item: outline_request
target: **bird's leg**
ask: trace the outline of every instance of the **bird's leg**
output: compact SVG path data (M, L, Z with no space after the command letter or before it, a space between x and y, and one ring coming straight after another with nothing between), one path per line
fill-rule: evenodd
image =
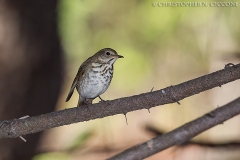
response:
M79 99L77 107L80 107L86 105L86 106L88 110L89 111L90 111L88 107L88 105L92 104L93 99L81 98L83 97L79 96Z
M89 105L93 104L92 103L93 99L86 99L88 98L84 99L84 104L87 105L86 108L87 106L88 111L90 111L89 107L88 106Z
M93 99L84 99L84 103L88 105L92 104Z
M106 100L103 100L100 96L99 94L98 98L102 101L99 102L104 102Z

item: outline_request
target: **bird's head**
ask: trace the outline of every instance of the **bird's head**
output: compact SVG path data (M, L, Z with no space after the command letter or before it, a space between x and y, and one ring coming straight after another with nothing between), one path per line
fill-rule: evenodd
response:
M116 51L110 48L105 48L103 49L99 51L98 51L97 55L98 55L97 61L100 61L102 63L107 63L111 65L119 58L124 58L123 56L119 55L118 55Z

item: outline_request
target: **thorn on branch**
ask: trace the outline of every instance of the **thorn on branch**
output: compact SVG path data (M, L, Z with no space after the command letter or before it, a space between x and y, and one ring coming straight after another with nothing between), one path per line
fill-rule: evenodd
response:
M20 119L25 119L31 117L28 115L24 116L19 118ZM27 142L27 140L21 136L18 137L25 142Z
M179 101L176 100L176 103L179 105L181 105Z
M148 108L148 112L150 113L150 108Z
M175 97L171 92L172 98L172 100L178 104L179 105L181 105L179 101L175 98Z
M173 96L172 100L176 102L179 106L180 104L180 103L175 97L171 91L172 98ZM174 87L172 84L171 87Z
M23 140L25 142L27 142L27 140L21 136L18 137Z
M34 116L34 118L28 118L23 121L19 120L11 120L9 124L4 124L9 121L0 122L0 138L13 138L27 134L31 134L55 127L66 125L79 122L87 121L108 116L118 114L125 114L126 122L128 126L126 114L134 110L145 109L151 110L149 106L140 105L142 104L151 105L151 107L154 107L165 104L176 103L177 100L181 100L188 97L218 86L221 84L225 84L235 80L240 79L240 64L236 65L236 69L232 67L228 69L223 69L213 73L184 82L171 88L167 87L158 91L153 95L149 93L126 97L119 99L113 100L106 103L98 104L94 104L94 107L99 106L103 110L108 108L108 112L99 113L96 111L91 109L92 105L83 105L83 106L66 110L53 112L55 114L49 113L39 116ZM38 125L39 123L44 123L42 127L36 126L32 122L36 121ZM209 115L213 117L216 116L216 119L219 118L218 114L217 113ZM126 100L127 102L136 101L133 103L118 103ZM215 125L222 123L222 121L215 122L215 117L214 119ZM84 115L88 108L90 114ZM233 111L231 115L235 115L239 112ZM206 82L206 76L210 80ZM207 116L206 116L207 120L212 120ZM172 99L173 95L176 96L174 100ZM230 70L233 73L230 76ZM68 118L73 116L77 116L73 118ZM29 121L31 125L25 125L29 123ZM240 97L238 102L240 104ZM45 123L43 122L52 122L50 123ZM187 92L183 93L182 90ZM227 113L226 116L230 116ZM130 108L134 106L137 107ZM239 109L239 107L234 109ZM61 121L61 123L57 122Z
M9 120L5 120L0 123L0 129L5 123L10 124L12 123L9 121ZM20 138L25 142L27 142L27 140L21 136L18 137ZM26 115L28 116L21 117L18 119L24 119L29 117L31 116Z
M153 87L150 92L152 92L154 88L155 87Z
M181 105L179 101L175 98L175 97L171 92L172 98L170 96L171 99L179 105ZM165 90L161 90L161 91L163 95L167 95ZM171 87L173 87L172 84Z
M147 108L149 113L150 113L150 108ZM153 87L150 92L152 92L154 88L155 87Z
M127 126L128 124L127 118L126 114L128 113L124 113L126 121Z
M232 63L229 63L225 65L224 69L231 68L229 67L234 67L235 65L235 67L237 66Z
M27 115L25 116L18 118L21 119L25 119L31 116Z
M0 128L6 123L11 125L12 122L8 120L5 120L0 123ZM18 118L21 119L25 119L31 116L27 115L25 116ZM27 142L26 139L21 136L18 137L23 140L25 142Z
M229 63L225 65L224 69L226 69L232 67L236 68L236 64L235 66L233 63ZM230 71L230 72L232 76L232 71Z

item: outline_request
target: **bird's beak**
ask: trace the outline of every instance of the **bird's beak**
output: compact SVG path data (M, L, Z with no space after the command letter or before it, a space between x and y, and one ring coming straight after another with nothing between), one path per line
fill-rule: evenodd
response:
M119 55L118 54L118 58L125 58L123 56Z

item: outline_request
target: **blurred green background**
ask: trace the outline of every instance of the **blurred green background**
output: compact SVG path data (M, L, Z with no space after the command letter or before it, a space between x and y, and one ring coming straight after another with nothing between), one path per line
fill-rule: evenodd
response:
M223 68L228 62L238 63L240 52L240 23L239 19L240 11L239 7L156 7L152 6L153 1L131 0L116 1L104 0L95 1L77 0L61 0L57 11L59 15L59 32L66 59L66 78L62 93L58 103L58 110L66 108L75 107L79 96L76 91L69 102L65 104L65 99L78 69L82 62L102 48L110 47L125 57L115 63L114 77L109 88L101 97L106 100L110 100L150 91L152 87L156 90L183 82ZM127 114L129 125L126 125L124 115L118 115L88 122L79 123L50 130L44 136L40 150L50 152L35 156L34 160L99 159L104 159L125 149L150 139L151 137L144 129L145 124L150 124L167 132L216 108L236 98L240 94L239 82L234 82L223 86L180 101L181 105L174 104L152 108L150 113L146 110L135 111ZM230 141L240 140L239 118L234 118L222 126L218 126L200 135L196 139L200 141L209 141L219 143ZM148 159L171 158L161 153ZM209 3L214 1L204 0ZM195 156L201 159L199 155ZM100 100L96 99L95 103Z

